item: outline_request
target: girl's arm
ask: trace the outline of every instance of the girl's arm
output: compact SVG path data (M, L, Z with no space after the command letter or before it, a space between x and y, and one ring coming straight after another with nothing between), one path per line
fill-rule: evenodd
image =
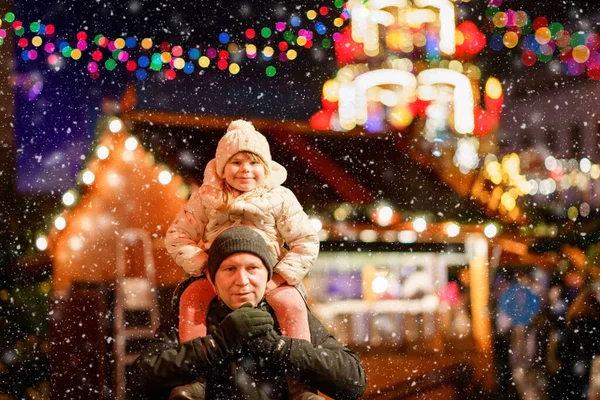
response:
M300 282L305 277L318 255L320 243L317 234L311 224L307 215L293 193L287 188L279 187L278 190L282 197L282 202L280 208L276 210L276 227L284 241L289 246L290 250L278 263L273 270L283 277L287 283L294 286Z
M205 187L201 186L198 190L194 191L187 203L179 212L173 222L168 229L165 240L168 253L175 261L180 266L188 273L194 276L200 275L205 266L208 257L203 245L202 239L208 220L206 215L203 201L203 197L207 195Z

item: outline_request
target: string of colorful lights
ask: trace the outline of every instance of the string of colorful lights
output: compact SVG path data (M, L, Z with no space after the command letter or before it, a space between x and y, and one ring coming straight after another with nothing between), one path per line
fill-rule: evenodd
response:
M578 76L587 71L588 77L595 80L600 79L600 35L581 31L575 32L568 32L560 22L550 22L546 16L540 16L532 19L528 12L522 10L516 11L510 9L505 11L499 10L503 0L490 0L485 15L490 24L491 36L489 40L489 45L491 49L499 51L504 47L512 49L522 42L521 63L526 66L532 66L537 62L547 63L553 59L557 53L562 64L562 72L569 76Z
M344 8L344 0L336 0L333 7L322 6L317 10L307 10L304 19L297 15L291 16L289 23L281 21L275 23L274 29L265 25L261 29L248 28L243 33L233 36L224 31L218 35L218 44L201 44L186 50L181 46L167 42L156 43L151 37L146 37L139 41L135 36L121 37L112 39L102 34L96 34L93 38L83 30L78 32L74 41L69 41L59 38L54 25L32 22L27 30L22 21L18 21L14 13L8 12L0 22L6 22L14 31L22 60L29 61L45 56L50 66L56 66L62 58L77 61L87 61L87 71L92 79L98 79L103 72L115 71L121 64L139 80L146 80L150 71L158 72L163 71L166 80L174 80L179 72L190 76L198 67L205 69L211 66L234 75L239 73L244 60L259 59L270 64L265 67L265 74L269 77L275 76L277 72L276 62L281 63L294 60L299 56L296 48L309 48L319 45L323 48L330 48L341 35L334 29L343 27L350 17L349 12ZM4 43L7 33L7 28L0 28L0 46ZM340 12L339 16L331 18L334 12Z

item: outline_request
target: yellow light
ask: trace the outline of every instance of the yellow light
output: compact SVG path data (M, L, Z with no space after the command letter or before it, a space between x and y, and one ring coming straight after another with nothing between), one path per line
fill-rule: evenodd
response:
M274 53L274 49L272 47L268 46L267 46L262 50L262 54L266 57L272 57Z
M459 46L463 44L464 42L464 35L461 31L457 29L455 32L455 41L457 46Z
M71 58L74 60L78 60L80 59L82 55L81 50L77 49L73 49L71 53Z
M312 20L316 18L317 14L318 13L314 10L309 10L306 15L309 20Z
M573 206L571 206L568 210L568 218L574 221L576 220L579 214L577 207Z
M39 36L35 36L31 41L34 46L37 47L41 46L42 44L42 38Z
M303 46L305 45L307 41L306 37L302 36L299 36L297 39L297 43L299 46Z
M114 42L114 46L118 49L123 49L125 46L125 40L122 38L117 38Z
M502 95L502 86L500 82L497 78L493 77L490 77L487 81L485 87L485 91L488 97L492 99L497 99L501 97Z
M171 61L172 57L172 55L168 52L164 52L162 53L161 54L161 61L165 64L169 63Z
M331 102L337 102L339 99L339 93L340 85L337 81L330 79L328 80L327 80L323 86L322 92L325 99Z
M184 58L178 57L174 60L173 64L176 69L180 70L184 68L185 64Z
M338 17L334 19L334 26L339 27L341 27L342 26L344 22L343 19Z
M252 44L250 44L246 46L246 51L247 55L253 56L252 55L256 54L257 50L256 46Z
M210 64L210 60L208 57L204 56L203 56L199 58L198 63L202 68L207 68Z
M590 174L591 178L595 179L599 179L600 177L600 166L597 164L593 164L590 170Z
M144 38L141 43L142 47L147 50L151 48L153 44L153 43L152 39L148 38Z
M297 55L297 54L296 50L291 49L287 51L286 55L289 60L293 60L296 59Z
M504 207L509 211L511 211L516 206L516 202L514 198L508 193L504 193L501 197L501 202Z
M236 63L231 63L229 67L229 72L233 75L234 75L238 74L240 70L240 66Z

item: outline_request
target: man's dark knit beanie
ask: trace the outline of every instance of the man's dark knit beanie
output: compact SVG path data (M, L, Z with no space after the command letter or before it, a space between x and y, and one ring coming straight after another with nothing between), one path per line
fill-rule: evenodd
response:
M253 254L259 257L263 262L268 271L268 279L270 280L273 272L273 268L276 263L274 256L270 252L264 238L258 233L252 229L247 227L237 226L228 229L219 234L212 244L208 252L207 270L211 280L214 284L216 273L223 261L232 254L244 252Z

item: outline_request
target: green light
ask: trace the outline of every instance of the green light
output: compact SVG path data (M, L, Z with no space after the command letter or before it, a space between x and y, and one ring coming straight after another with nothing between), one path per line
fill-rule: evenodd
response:
M266 69L266 74L268 77L272 77L276 75L276 68L273 66L268 66Z
M272 34L271 28L265 27L261 29L261 34L263 37L264 38L269 38Z
M107 59L105 62L105 68L110 71L114 70L117 64L115 60L111 59Z

